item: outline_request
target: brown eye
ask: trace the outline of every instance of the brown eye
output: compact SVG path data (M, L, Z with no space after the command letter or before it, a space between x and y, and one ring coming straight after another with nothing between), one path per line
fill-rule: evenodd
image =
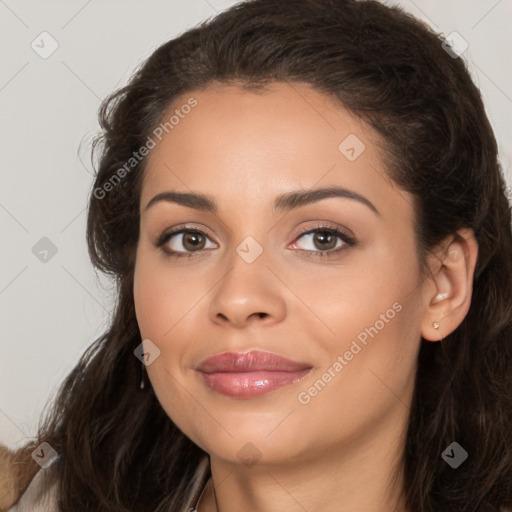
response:
M356 240L345 232L337 228L319 225L314 229L310 229L301 233L291 247L297 249L306 254L321 258L324 257L336 256L341 252L357 244Z
M205 237L198 233L183 233L182 243L183 247L187 250L193 251L204 248L205 242L206 242Z
M335 235L327 231L318 231L314 233L313 242L320 250L324 250L335 249L337 241Z
M192 256L192 253L200 252L205 249L209 238L206 234L199 230L185 229L182 228L176 231L166 233L161 236L156 245L162 249L166 254L174 256ZM214 243L208 248L215 247Z
M302 247L296 247L302 250L309 251L311 250L328 251L339 248L347 244L350 244L350 239L342 232L331 228L327 229L323 228L309 231L300 235L294 245L294 246L298 246L298 241L303 239Z

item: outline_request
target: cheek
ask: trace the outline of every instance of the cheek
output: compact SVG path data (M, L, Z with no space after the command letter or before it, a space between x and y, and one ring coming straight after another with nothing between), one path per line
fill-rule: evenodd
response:
M420 303L417 269L413 260L387 258L372 266L368 261L365 272L344 275L344 282L328 285L326 294L315 299L322 314L322 320L336 333L315 337L323 354L321 368L301 385L296 400L300 405L299 412L304 413L302 427L321 432L326 440L355 435L379 421L391 411L403 408L413 389L419 343Z
M146 369L153 388L160 402L170 417L175 420L171 413L184 410L187 398L182 395L187 386L186 379L190 377L190 367L197 359L198 341L205 336L198 326L205 324L205 296L213 284L208 285L208 278L192 266L186 265L179 267L143 247L138 256L134 276L134 299L136 316L142 339L150 339L160 350L159 356Z
M164 303L167 299L164 293L165 288L161 279L158 279L158 272L155 268L148 265L144 265L144 260L138 260L135 270L134 281L134 299L136 316L140 331L143 338L148 338L155 340L159 338L164 328L165 318L161 316L162 311L165 307Z
M169 417L181 428L190 429L186 421L187 415L183 413L190 405L183 391L186 387L182 371L188 360L189 354L191 332L186 336L182 330L187 325L194 313L193 305L198 302L198 290L191 287L183 272L171 271L170 267L142 249L138 254L134 277L134 300L136 316L142 339L150 339L160 350L159 355L146 369L152 387L158 400Z
M185 271L174 269L171 262L166 262L164 258L150 254L142 248L138 254L134 277L134 297L136 316L142 336L154 340L157 344L164 343L166 339L172 337L173 330L177 324L197 302L200 295L199 285L200 281Z
M402 389L409 385L415 365L420 336L421 304L421 290L418 265L413 246L399 251L390 246L376 246L370 257L360 255L352 265L347 265L342 279L325 280L323 284L309 287L308 298L315 307L323 324L331 330L321 329L325 334L316 337L322 349L322 371L329 370L341 358L342 370L334 372L342 377L332 380L336 382L331 388L343 389L345 401L352 397L357 400L374 395L379 388L385 389L385 384L379 383L379 377L393 389Z
M400 327L400 319L412 313L411 308L416 308L418 294L420 290L417 263L413 247L404 246L403 250L398 251L390 244L376 242L372 247L372 251L353 251L339 268L332 271L330 277L326 278L326 269L319 267L312 272L309 277L294 280L296 295L305 298L304 302L311 306L312 314L308 316L317 328L317 338L328 340L330 352L342 349L359 335L362 341L370 336L368 329L375 334L375 326L379 333L389 332Z

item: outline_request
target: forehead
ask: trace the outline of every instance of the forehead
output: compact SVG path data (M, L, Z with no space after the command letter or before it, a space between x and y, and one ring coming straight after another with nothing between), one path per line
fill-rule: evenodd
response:
M372 128L347 110L337 101L305 84L275 83L263 90L249 91L233 85L219 85L200 91L192 91L177 98L162 117L162 124L173 118L149 155L143 184L141 205L154 195L166 189L201 191L219 196L219 203L241 196L259 203L266 196L274 196L298 187L309 189L318 186L340 185L354 189L364 190L379 203L379 196L396 193L395 188L385 171L381 157L383 142ZM183 107L195 103L193 108Z
M338 156L340 142L350 135L358 137L361 141L377 137L370 127L343 107L340 103L305 84L279 83L271 84L262 90L250 91L231 85L220 85L183 95L176 99L162 118L162 127L166 120L173 118L175 124L166 131L158 148L151 153L153 157L172 151L188 158L201 157L208 151L215 150L216 156L220 158L220 153L253 160L286 157L288 161L294 158L299 161L305 153L312 153ZM200 146L202 153L190 152L186 155L181 150L193 143ZM193 97L197 105L192 109L185 108ZM181 109L189 111L178 118L172 113L179 113Z

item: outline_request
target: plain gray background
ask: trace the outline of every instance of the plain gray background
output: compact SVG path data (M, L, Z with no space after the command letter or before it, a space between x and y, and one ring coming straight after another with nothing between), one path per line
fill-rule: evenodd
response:
M214 0L120 1L112 0L65 0L58 1L0 0L0 34L2 62L0 70L1 161L0 216L2 235L0 274L1 353L0 366L0 442L15 447L35 434L38 419L45 404L88 346L106 329L113 302L112 288L109 281L96 275L89 261L85 239L87 198L92 182L89 143L99 128L96 118L100 101L115 89L125 84L134 68L159 45L237 2ZM512 0L391 0L386 3L400 6L425 21L440 33L459 32L470 45L463 55L477 84L480 88L499 143L502 165L510 184L512 113L512 68L510 60L512 17ZM48 254L46 263L39 260L32 248L45 236L57 249L56 255ZM46 59L31 47L33 40L39 52L50 51L52 42L43 32L48 32L59 47Z

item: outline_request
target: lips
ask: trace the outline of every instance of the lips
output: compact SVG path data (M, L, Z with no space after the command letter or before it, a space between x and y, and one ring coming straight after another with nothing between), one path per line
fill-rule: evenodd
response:
M300 380L312 369L311 365L297 362L269 352L257 351L252 351L244 353L235 353L231 352L218 354L208 358L199 365L197 369L205 384L212 390L227 396L242 398L251 398L259 396L296 382Z

